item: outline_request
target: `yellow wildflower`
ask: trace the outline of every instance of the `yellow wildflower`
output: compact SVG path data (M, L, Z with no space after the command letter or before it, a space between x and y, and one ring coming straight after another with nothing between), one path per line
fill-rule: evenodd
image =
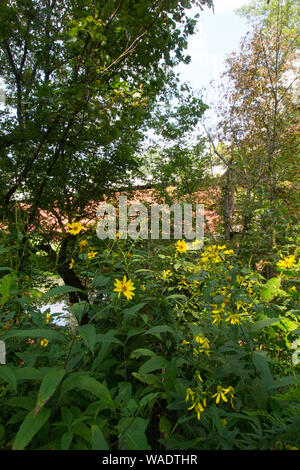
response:
M47 339L43 339L42 341L41 339L40 345L44 347L47 347L48 343L48 340Z
M197 419L200 420L201 414L204 410L204 408L200 402L195 406L195 410L197 414Z
M226 402L228 402L227 398L225 394L229 393L229 389L222 388L221 386L217 386L217 394L216 392L213 396L212 394L212 398L216 397L216 404L218 404L219 403L221 399Z
M203 383L203 380L199 372L197 374L197 379L198 377L199 381Z
M234 408L233 400L235 399L234 393L234 389L231 385L230 387L227 387L229 388L225 390L228 391L230 398L232 408Z
M219 294L220 292L220 294L225 296L227 292L228 288L227 286L225 286L221 287L218 291Z
M83 227L79 222L75 222L73 223L69 223L65 224L71 229L67 232L73 235L76 235L81 232L80 231L84 229L84 225Z
M48 312L46 315L46 324L50 322L50 316Z
M194 401L194 397L195 393L191 388L187 388L186 391L186 402L189 401L189 400L191 396L192 401Z
M197 415L197 419L200 420L201 414L205 409L206 404L206 400L205 399L202 405L200 402L196 403L196 402L190 407L187 409L190 410L194 409L196 411Z
M295 257L292 255L291 255L287 257L284 257L284 259L279 261L277 264L277 266L283 269L286 269L291 268L292 265L295 264Z
M215 252L217 250L217 246L216 245L212 245L207 247L207 252L211 253L209 252Z
M199 334L195 339L197 343L198 344L204 347L204 348L208 348L210 347L209 344L210 341L206 338L202 338L201 334L200 336Z
M194 349L193 352L196 356L200 353L204 352L205 354L209 356L210 354L209 348L210 348L209 344L209 340L206 338L202 338L201 334L200 336L199 334L195 339L198 345L199 345L199 349L198 350Z
M222 316L219 314L214 314L216 315L212 315L213 321L212 323L218 325L220 325L222 321Z
M88 254L88 258L90 259L94 258L97 254L99 252L90 251Z
M72 259L69 265L69 269L72 269L74 265L75 262L74 259Z
M245 278L243 276L237 275L236 280L236 282L240 285L244 286L248 283L245 282Z
M185 253L187 251L186 244L186 243L183 239L181 242L179 239L176 245L176 250L181 253Z
M135 288L131 280L129 278L128 282L127 279L125 275L124 276L123 281L122 281L115 279L115 284L113 285L117 288L114 289L115 292L118 292L118 299L119 297L122 292L127 299L127 300L131 300L135 294L131 291L135 290Z
M163 272L162 270L161 279L162 279L166 281L170 280L171 276L172 278L173 273L169 270L164 270Z
M244 307L242 302L240 301L239 300L236 304L236 307L238 311L242 308L245 312L246 311L245 307Z
M213 310L212 311L213 314L217 314L225 312L224 311L225 303L223 308L222 305L220 309L217 308L219 307L215 304L213 305L215 309Z
M232 324L240 325L241 323L241 319L240 314L236 313L230 313L227 317L225 321L228 322L228 321Z

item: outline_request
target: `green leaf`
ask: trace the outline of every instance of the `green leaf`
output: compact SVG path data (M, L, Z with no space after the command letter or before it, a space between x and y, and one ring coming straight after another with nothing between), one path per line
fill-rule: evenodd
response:
M110 277L101 275L97 276L93 279L93 287L100 287L104 286L110 282Z
M38 393L37 401L35 410L35 414L44 406L54 393L57 387L61 381L65 374L65 370L60 368L56 368L50 370L44 377L41 384L40 389Z
M79 324L81 321L81 319L84 314L88 312L90 307L89 303L85 301L81 301L81 302L73 304L71 308L71 311L75 316Z
M148 420L138 417L136 418L125 418L121 419L118 426L120 431L119 446L119 450L149 450L151 449L148 443L145 433L146 429L148 425Z
M80 389L85 390L91 393L101 400L104 406L111 409L114 409L114 404L109 391L105 385L99 382L85 373L81 372L74 372L66 379L64 381L61 388L60 399L68 392L71 390Z
M61 409L61 413L62 421L68 426L70 426L73 420L73 415L70 409L66 407L62 407Z
M134 336L141 334L143 334L145 330L145 328L141 328L135 327L137 328L131 328L128 332L127 336L127 340Z
M97 334L96 337L96 342L105 343L113 343L122 345L122 342L118 339L113 336L112 336L108 333L106 334Z
M0 283L0 295L1 293L0 305L2 305L6 303L7 302L9 293L11 288L16 281L16 275L13 273L9 273L1 278Z
M63 434L61 440L61 450L68 450L72 442L74 436L72 431L70 430L69 430Z
M283 377L277 382L274 382L271 388L282 388L287 386L296 384L300 384L300 374L295 374L295 376L291 376Z
M132 375L138 380L149 385L152 385L156 387L161 388L161 384L160 378L153 374L142 374L135 372L133 372Z
M137 358L143 356L155 356L155 353L149 349L145 348L138 348L131 353L131 357L133 358Z
M266 319L259 320L249 327L249 331L254 332L256 332L272 324L274 324L279 322L282 320L279 318L264 318Z
M17 391L17 384L16 377L12 369L5 365L1 365L0 368L0 379L1 379L8 383L14 391Z
M160 337L160 333L163 333L168 332L173 334L174 336L175 334L175 333L174 329L166 325L158 325L160 326L156 326L146 331L145 334L150 334L158 337L159 339Z
M270 370L266 354L264 351L257 350L252 353L252 360L255 367L260 374L261 376L262 383L268 387L272 386L273 384L273 379L272 374Z
M85 424L86 423L80 422L75 425L74 423L72 426L72 430L74 434L78 435L84 439L89 443L91 442L91 429Z
M74 27L68 31L68 35L72 38L75 38L76 37L78 33L78 28L76 27Z
M133 306L133 307L125 309L123 312L124 316L124 320L126 321L136 314L139 311L146 305L146 302L144 302Z
M94 348L96 341L96 330L94 325L90 324L85 324L87 325L80 326L78 327L78 331L79 333L82 337L84 342L90 350L93 355L94 353Z
M6 401L6 405L8 406L26 409L26 410L31 411L35 404L35 400L34 399L30 397L20 396L16 396L11 398Z
M26 337L35 338L39 337L48 339L49 340L55 340L59 341L64 342L65 340L64 336L58 332L54 330L48 329L30 329L26 330L14 330L7 332L6 333L2 335L1 339L6 340L9 338L20 337Z
M97 425L93 425L91 429L92 429L92 440L91 442L92 446L92 450L109 450L109 448L103 434L102 430Z
M115 402L118 407L122 404L127 404L130 399L131 399L132 395L132 384L128 382L119 382L118 387L119 392L117 396L116 398L115 396Z
M177 372L177 367L175 362L168 362L166 368L164 386L165 390L170 393L175 389L176 376Z
M265 301L271 301L275 296L279 295L281 280L280 278L272 278L267 281L267 283L262 287L261 296L262 300Z
M153 392L148 394L141 399L139 404L141 408L149 404L153 405L155 401L159 398L160 394L160 392Z
M170 421L164 416L161 416L159 423L159 429L161 434L162 432L164 440L170 436L170 434L172 426Z
M168 296L167 295L166 300L172 299L176 299L185 301L186 300L186 296L182 294L173 294Z
M14 373L18 381L19 380L41 380L44 374L40 370L30 367L19 367L14 369Z
M30 443L33 438L45 424L48 420L51 414L49 409L42 408L35 417L35 410L30 411L25 418L20 427L15 438L12 448L12 450L22 450Z
M151 372L156 370L161 369L166 367L168 363L163 357L158 356L154 356L145 363L140 367L139 372L140 373L142 374Z
M63 286L58 286L51 289L47 292L44 294L44 298L46 297L60 295L72 292L83 292L81 289L70 286L65 285Z
M256 378L252 383L249 389L251 395L255 403L259 410L267 410L268 406L268 400L269 396L268 389L265 383L263 383L263 379L260 379ZM245 410L242 411L246 412Z

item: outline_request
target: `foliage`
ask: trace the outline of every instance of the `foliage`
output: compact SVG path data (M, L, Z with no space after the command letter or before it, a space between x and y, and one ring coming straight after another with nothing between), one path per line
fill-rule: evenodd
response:
M255 23L259 22L265 29L274 26L280 17L283 26L283 30L291 34L298 34L299 30L299 22L300 10L299 3L292 0L273 0L266 2L263 0L251 0L248 5L241 7L236 12L250 21Z
M299 183L299 174L297 162L299 151L299 98L299 86L297 66L297 44L298 32L292 28L288 30L284 27L284 15L282 10L266 29L258 22L242 40L239 52L234 52L228 56L220 87L220 100L216 106L218 117L218 123L214 131L206 130L214 155L214 164L221 164L225 172L222 182L222 214L224 218L224 231L228 240L234 232L239 232L242 249L260 256L272 250L274 230L279 235L281 246L289 242L284 236L285 227L295 227L299 209L297 190ZM255 238L258 242L254 248L251 244Z
M0 449L12 450L162 450L239 450L300 449L299 232L297 186L299 182L298 155L299 103L295 70L298 42L298 6L289 0L253 1L240 12L257 23L242 42L240 51L227 58L217 129L193 140L191 134L207 108L201 97L186 84L180 86L173 66L191 59L185 55L189 37L196 29L197 10L212 6L212 0L150 1L17 0L0 3L0 73L5 79L8 106L0 110L0 199L2 219L0 237L0 341L6 344L6 364L0 364ZM95 214L98 202L116 200L123 191L135 198L136 177L166 203L197 201L203 195L195 191L206 189L207 198L206 211L222 212L224 224L218 227L206 226L209 237L200 251L188 252L186 241L122 240L119 233L114 240L99 240L95 232ZM142 150L141 144L150 128L161 136L156 145ZM146 205L153 200L143 192ZM221 163L224 174L215 175Z
M246 268L231 250L224 245L206 245L204 250L190 254L172 244L145 246L145 241L100 241L90 232L80 232L73 257L74 267L82 277L88 277L89 302L78 302L69 306L68 311L76 320L76 326L60 325L48 311L43 312L19 290L11 287L1 310L1 339L5 341L7 350L7 365L0 366L1 402L1 447L7 449L177 449L280 449L299 448L299 402L300 378L297 362L299 330L299 313L296 308L300 267L296 255L278 257L275 278L267 281L251 267ZM122 281L125 274L135 288L129 301L122 291L114 292L115 279ZM47 292L45 300L71 289L61 286ZM83 315L87 315L89 322L82 326L78 325ZM90 251L98 252L93 258L87 257Z
M138 167L136 152L147 128L158 120L151 121L156 99L161 99L173 89L176 95L178 80L171 67L190 60L184 53L189 35L194 33L196 20L188 14L193 6L211 6L211 0L174 1L168 0L163 2L141 1L97 1L69 0L65 2L33 0L1 3L0 40L0 73L5 78L7 107L0 114L1 124L1 182L0 201L2 209L9 217L9 203L18 195L31 206L29 222L33 222L40 208L66 214L70 220L90 202L101 199L104 193L127 180ZM177 113L193 116L188 111L190 105L203 109L203 103L186 93L185 101L181 90L181 105ZM182 128L190 127L181 123Z

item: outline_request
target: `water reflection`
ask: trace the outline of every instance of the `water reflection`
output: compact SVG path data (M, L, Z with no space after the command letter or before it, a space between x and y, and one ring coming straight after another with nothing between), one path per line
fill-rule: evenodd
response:
M53 322L58 325L65 326L67 323L68 319L70 319L71 313L67 311L68 309L67 304L64 302L57 302L59 303L49 304L40 307L41 312L43 313L47 310L50 309L49 313Z

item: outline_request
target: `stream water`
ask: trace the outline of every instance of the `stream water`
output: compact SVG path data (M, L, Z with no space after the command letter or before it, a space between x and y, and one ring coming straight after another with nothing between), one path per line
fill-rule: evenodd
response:
M49 313L53 320L57 325L65 325L66 323L66 317L68 316L68 312L66 310L68 305L64 302L57 302L59 303L49 304L40 307L41 312L45 312L47 309L51 309Z

